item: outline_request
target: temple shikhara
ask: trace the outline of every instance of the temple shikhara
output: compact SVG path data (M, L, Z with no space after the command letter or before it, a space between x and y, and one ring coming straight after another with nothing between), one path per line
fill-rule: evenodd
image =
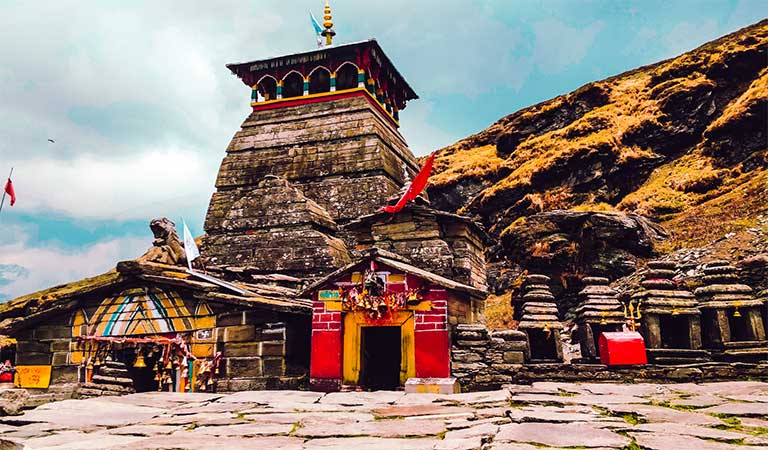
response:
M750 364L767 359L766 300L737 282L727 261L707 265L707 285L694 290L674 283L675 263L653 261L639 290L622 298L605 277L585 277L571 337L547 276L529 273L513 301L517 328L489 331L484 324L488 235L474 219L435 209L424 190L432 158L417 159L398 130L408 104L419 97L376 40L337 44L330 7L326 4L322 46L314 50L225 66L244 84L243 97L253 107L225 150L204 224L205 234L197 239L201 257L190 264L174 223L158 218L150 224L155 239L146 254L135 260L119 262L105 274L27 295L0 305L0 332L15 339L13 358L16 385L36 390L42 398L107 395L138 391L231 391L255 389L373 390L402 388L419 392L455 392L539 379L592 379L665 378L680 365L699 364L702 371L735 361L744 362L742 374L749 374ZM634 363L614 367L605 352L637 352L637 346L622 349L625 333L641 346ZM581 358L564 358L564 341L579 344Z

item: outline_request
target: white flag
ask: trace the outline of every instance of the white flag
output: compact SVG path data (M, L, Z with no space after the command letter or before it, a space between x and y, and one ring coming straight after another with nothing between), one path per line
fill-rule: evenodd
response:
M183 236L185 252L187 257L188 265L191 271L192 261L200 256L199 251L193 237L186 224L182 218L183 226Z

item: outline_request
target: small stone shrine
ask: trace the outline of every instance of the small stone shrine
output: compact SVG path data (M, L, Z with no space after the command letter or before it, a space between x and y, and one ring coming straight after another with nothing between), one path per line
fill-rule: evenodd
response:
M640 313L641 333L644 337L649 361L661 364L670 364L707 361L707 353L701 349L700 311L695 296L687 290L679 289L673 278L676 273L676 263L668 261L650 261L648 265L648 270L641 284L642 288L631 296L633 306L638 308Z
M581 358L582 362L594 363L600 360L598 340L601 332L608 332L621 331L626 319L624 313L623 306L618 299L618 293L609 286L609 279L601 277L586 277L582 280L584 287L579 293L580 304L576 309L577 334L581 352Z
M544 275L531 274L527 276L523 285L524 293L522 299L521 317L518 328L526 333L529 341L530 355L530 361L534 363L543 362L558 362L563 360L563 354L560 336L563 326L558 317L558 311L554 296L549 287L550 278Z
M153 246L138 259L118 262L110 272L36 292L0 304L0 330L17 344L0 352L15 364L15 384L49 400L147 391L198 392L279 389L355 390L398 389L438 393L497 388L507 383L549 380L655 379L689 372L652 364L642 369L564 363L558 305L545 275L527 275L520 298L514 295L514 317L520 329L487 331L484 322L488 280L486 231L471 218L434 209L423 193L435 156L420 164L399 132L401 110L418 96L375 40L332 45L334 33L330 7L326 2L322 31L326 45L299 53L226 65L246 88L252 109L224 151L200 239L180 239L170 219L152 220ZM596 341L601 332L619 329L625 318L640 322L651 362L664 365L706 361L708 353L701 348L700 312L696 296L675 286L675 263L651 262L641 290L634 294L625 314L606 278L587 277L576 319L584 362L594 362L599 356ZM718 263L705 268L707 286L698 290L705 313L706 345L724 358L765 357L766 295L758 302L747 287L736 284L730 265ZM698 371L701 377L765 376L761 364L719 364ZM194 266L186 260L191 245L201 247Z
M712 352L715 359L734 360L757 360L768 356L768 344L762 316L763 301L754 297L752 287L739 283L736 268L726 261L715 261L703 265L704 276L702 280L705 285L696 289L695 294L700 303L702 314L702 334L704 347Z
M445 379L451 376L451 324L472 324L480 320L487 292L413 266L405 257L374 248L363 251L362 258L310 286L303 294L312 298L313 308L310 377L311 389L335 392L343 387L351 389L394 389L405 384L408 379Z

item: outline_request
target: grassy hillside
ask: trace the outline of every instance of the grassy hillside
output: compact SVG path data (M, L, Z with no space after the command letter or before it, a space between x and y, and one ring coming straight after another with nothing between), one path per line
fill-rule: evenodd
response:
M768 157L766 129L768 121L768 71L766 67L768 42L768 19L677 57L583 86L575 91L513 113L480 132L439 151L429 195L438 207L475 216L499 239L526 223L517 219L544 211L563 209L630 212L641 214L661 223L672 237L660 248L665 251L708 243L727 233L743 233L757 225L759 216L768 214Z

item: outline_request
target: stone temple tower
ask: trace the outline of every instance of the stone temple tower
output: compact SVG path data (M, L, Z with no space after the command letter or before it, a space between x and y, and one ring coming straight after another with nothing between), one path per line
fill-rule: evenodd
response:
M332 45L333 32L330 9L327 5L324 20L326 45L310 51L226 66L251 90L252 111L230 142L220 168L206 218L204 247L208 265L248 267L262 273L281 273L301 277L319 276L347 263L350 258L336 228L360 216L374 212L402 188L406 171L412 176L420 167L399 131L399 113L417 96L375 40L338 45Z

